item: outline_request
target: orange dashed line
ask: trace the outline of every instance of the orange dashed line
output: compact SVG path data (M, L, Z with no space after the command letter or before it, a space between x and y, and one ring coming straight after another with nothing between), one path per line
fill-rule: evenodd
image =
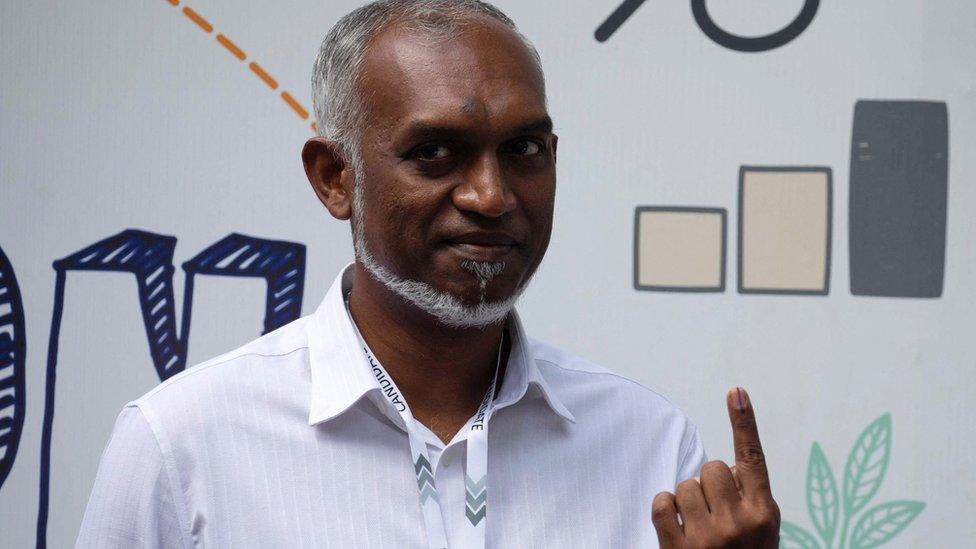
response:
M222 33L218 33L216 38L220 44L239 60L244 61L247 57L244 51ZM183 6L182 13L207 33L213 32L214 28L209 22L188 6ZM303 121L309 119L309 113L288 91L282 91L280 96L294 111ZM278 82L259 65L252 61L248 66L251 71L273 90L278 89ZM169 4L176 6L180 5L180 0L166 0ZM310 127L313 132L318 133L316 122L311 122Z
M280 93L282 98L302 119L308 119L308 113L286 90Z
M192 9L188 7L184 7L182 11L184 14L206 32L209 33L213 31L213 26L196 12Z
M261 66L254 62L249 63L249 68L262 80L272 89L277 89L278 83L266 72L265 72Z
M217 41L222 45L236 57L240 60L243 61L246 57L245 53L235 44L231 41L224 35L218 33L217 37Z

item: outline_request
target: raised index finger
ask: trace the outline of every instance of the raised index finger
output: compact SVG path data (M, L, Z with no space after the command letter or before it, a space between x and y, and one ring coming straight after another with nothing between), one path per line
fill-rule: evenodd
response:
M727 404L732 427L736 469L741 482L743 495L747 498L762 497L771 497L769 481L765 458L762 449L752 405L747 392L740 387L736 387L727 393Z

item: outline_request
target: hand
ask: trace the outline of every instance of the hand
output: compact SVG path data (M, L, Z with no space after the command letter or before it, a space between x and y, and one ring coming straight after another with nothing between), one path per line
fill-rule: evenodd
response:
M652 517L662 549L681 548L776 548L778 544L780 520L780 512L772 496L763 452L761 446L752 405L744 389L736 388L729 392L726 399L732 427L735 456L735 465L730 469L723 461L710 461L703 466L699 477L687 480L678 485L675 493L661 492L654 498Z

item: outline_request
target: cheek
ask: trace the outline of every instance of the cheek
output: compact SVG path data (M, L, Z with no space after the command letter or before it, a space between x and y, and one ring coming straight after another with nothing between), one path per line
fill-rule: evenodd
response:
M554 204L554 184L539 184L532 187L522 194L521 199L524 211L532 231L533 240L535 244L545 246L551 232Z
M433 218L437 211L437 201L429 191L405 181L392 178L384 181L377 180L372 193L366 193L366 231L372 242L377 240L377 247L381 247L386 254L402 256L420 256L424 254L428 232Z

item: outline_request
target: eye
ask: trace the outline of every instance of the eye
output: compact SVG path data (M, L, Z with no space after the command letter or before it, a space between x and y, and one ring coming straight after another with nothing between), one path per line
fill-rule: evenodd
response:
M412 157L422 161L435 161L444 159L450 156L454 152L449 148L440 144L430 143L432 144L425 144L418 147L412 152Z
M537 141L529 139L518 139L510 144L508 148L510 153L523 156L532 156L540 154L542 151L542 144Z

